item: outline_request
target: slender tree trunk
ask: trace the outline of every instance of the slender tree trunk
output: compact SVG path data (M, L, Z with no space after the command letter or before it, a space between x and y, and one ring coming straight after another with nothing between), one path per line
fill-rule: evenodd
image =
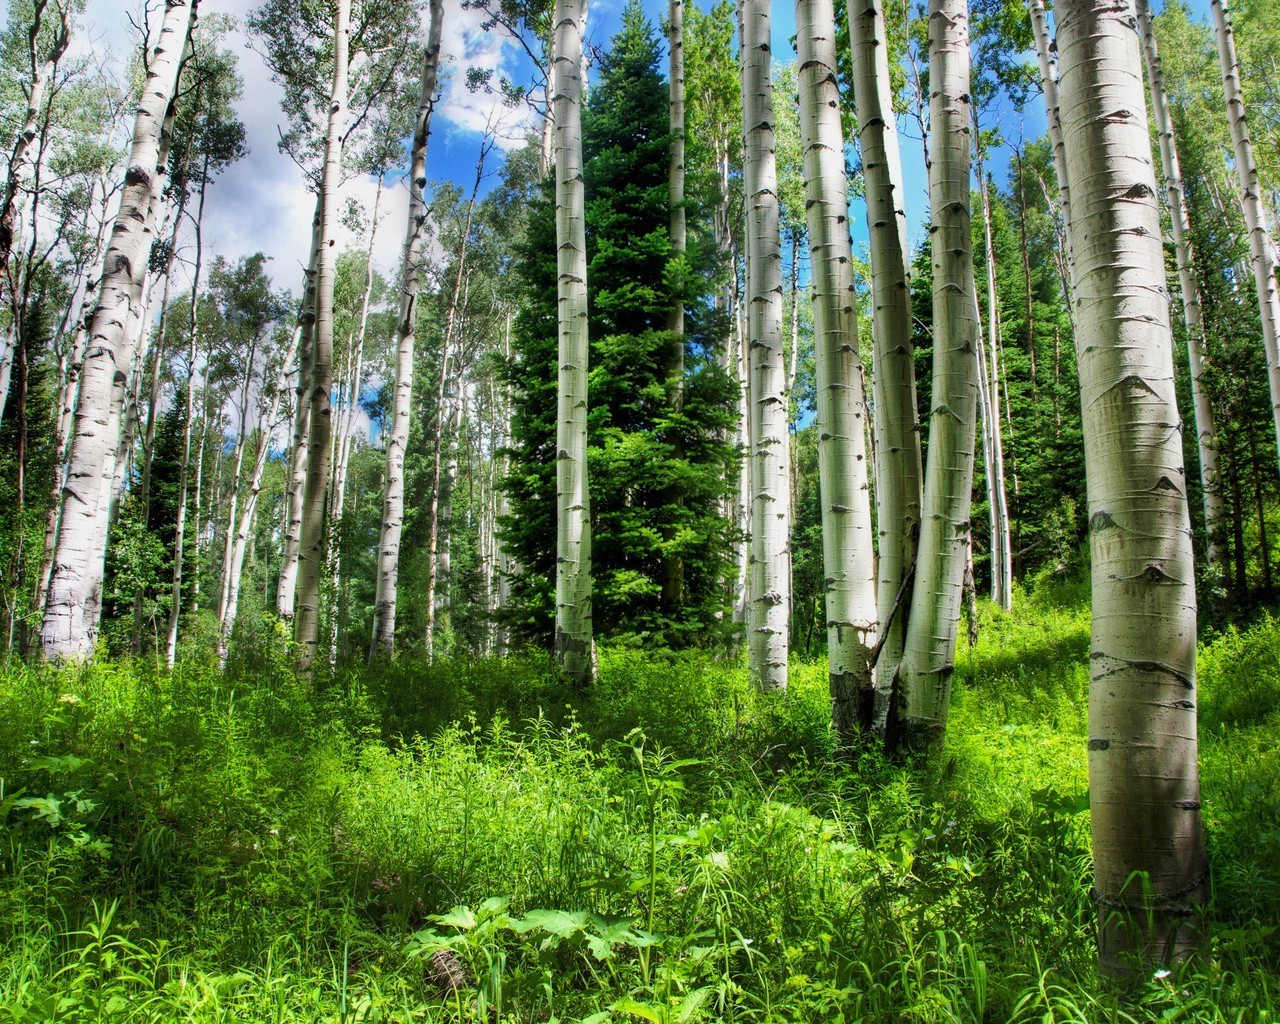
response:
M751 518L749 604L750 670L753 683L763 691L786 688L789 650L789 444L786 371L782 341L782 284L771 68L771 26L768 0L741 0L742 45L740 50L745 150L744 179L748 227L748 275L751 454Z
M986 406L990 419L990 464L988 485L991 498L993 525L991 538L992 570L992 601L1007 611L1012 605L1012 547L1010 537L1008 500L1004 468L1003 435L1001 408L999 314L989 186L984 172L981 140L977 136L979 124L975 113L973 120L975 164L978 178L983 227L987 306L986 330L988 355L988 379L983 385L987 390Z
M1235 162L1240 185L1240 202L1248 234L1252 268L1258 297L1278 454L1280 456L1280 290L1277 286L1276 259L1264 204L1247 119L1231 16L1226 0L1210 0L1212 9L1224 86L1228 122L1235 154Z
M432 0L430 10L431 22L423 66L419 108L415 123L409 184L410 196L402 261L395 378L386 448L387 455L370 655L371 662L380 652L389 659L394 651L399 558L404 516L404 463L409 434L418 299L427 233L427 211L424 195L430 123L436 100L436 86L443 25L444 0Z
M683 0L668 0L669 83L669 121L671 140L669 179L670 239L672 258L682 270L687 243L685 192L685 87L683 29ZM680 273L668 324L672 336L666 370L671 411L678 420L683 411L684 397L685 327L683 274ZM665 530L664 570L662 600L669 609L679 608L684 598L684 562L679 553L671 549L678 531L678 524L673 524ZM680 429L677 425L672 436L672 456L680 461L684 455ZM683 506L683 497L678 487L668 497L669 504Z
M1168 97L1147 0L1135 0L1142 41L1151 105L1157 130L1164 183L1164 190L1172 228L1187 339L1189 369L1207 542L1206 556L1209 565L1219 571L1223 568L1222 542L1224 525L1217 451L1217 432L1214 414L1204 380L1206 357L1201 293L1194 265L1189 223Z
M562 674L575 685L585 685L594 678L594 650L592 624L591 534L586 450L589 346L587 298L587 270L581 129L583 0L557 0L555 8L555 38L553 46L558 296L559 300L557 419L557 562L555 588L555 652Z
M129 373L130 366L117 363L130 313L138 301L150 246L149 212L153 183L158 174L162 130L176 87L183 52L195 13L195 3L167 0L162 30L150 64L138 110L122 202L105 260L99 300L93 316L76 415L76 427L62 500L64 508L41 635L43 653L49 659L85 659L92 653L96 631L88 616L93 595L101 588L106 535L100 524L107 511L102 479L112 479L119 446L116 378Z
M882 734L886 725L890 694L902 656L920 527L922 472L911 315L903 176L896 123L892 102L887 36L883 0L870 0L866 4L849 6L854 88L865 183L871 264L874 423L878 545L877 602L881 649L876 669L876 703L873 726Z
M350 30L350 0L336 0L333 80L320 193L321 205L321 243L317 262L314 349L310 390L310 431L307 456L307 477L302 512L294 635L299 647L299 669L306 674L313 668L318 640L322 570L325 563L326 518L325 510L329 465L334 314L334 291L337 258L336 235L339 225L338 194L341 176L342 141L348 102L348 57Z
M824 581L832 719L840 743L847 746L872 726L874 699L872 653L877 637L875 561L865 440L867 411L860 358L839 94L837 80L835 16L832 0L796 0L796 15L801 123L814 302L820 487L822 500Z
M1195 707L1196 611L1193 557L1176 399L1159 211L1143 92L1138 36L1129 4L1101 5L1089 0L1061 0L1058 40L1061 57L1062 125L1073 192L1072 236L1076 263L1081 395L1089 509L1093 612L1088 747L1095 901L1100 908L1099 949L1103 974L1141 981L1153 968L1194 951L1202 941L1194 909L1207 893L1207 869L1201 830Z
M930 0L930 187L934 316L934 361L932 401L921 535L907 634L901 668L902 685L896 723L904 746L926 748L941 746L949 704L969 529L977 400L977 346L982 343L978 327L972 254L970 200L971 123L968 12L965 0Z
M1067 303L1069 311L1073 306L1075 291L1075 276L1071 222L1071 194L1063 135L1060 110L1058 53L1049 32L1044 0L1028 0L1040 72L1041 87L1045 99L1047 120L1055 173L1057 179L1058 207L1064 225L1060 248L1064 254L1067 267Z

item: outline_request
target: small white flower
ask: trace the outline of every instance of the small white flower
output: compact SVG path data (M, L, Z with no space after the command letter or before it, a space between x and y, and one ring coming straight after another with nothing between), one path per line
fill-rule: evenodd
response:
M1153 976L1154 980L1160 981L1170 977L1172 972L1167 969L1159 969Z

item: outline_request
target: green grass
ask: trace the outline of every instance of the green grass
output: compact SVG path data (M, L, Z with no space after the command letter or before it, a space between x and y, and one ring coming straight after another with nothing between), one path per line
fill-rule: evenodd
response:
M1195 973L1154 979L1124 1006L1097 992L1089 879L1084 741L1089 616L1077 589L1020 597L1008 616L985 607L977 645L962 645L947 751L939 763L901 767L865 754L856 768L832 766L824 669L797 663L786 696L754 695L741 666L699 656L659 662L632 651L603 653L600 686L586 696L560 686L541 661L511 660L345 673L311 692L269 657L226 678L196 662L165 676L145 667L101 664L73 674L13 666L0 676L0 1021L810 1021L925 1022L1165 1020L1273 1024L1280 998L1280 809L1279 622L1269 619L1212 637L1201 650L1202 772L1213 883L1211 959ZM449 995L431 980L431 958L444 949L466 966L469 987Z

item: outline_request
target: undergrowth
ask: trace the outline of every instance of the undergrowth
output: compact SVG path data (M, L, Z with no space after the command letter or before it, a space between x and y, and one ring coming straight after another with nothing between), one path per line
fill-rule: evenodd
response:
M1088 616L1078 591L1043 592L1005 614L986 608L975 646L961 645L947 751L937 763L898 767L868 752L856 766L833 766L823 668L795 663L785 696L754 695L740 666L697 655L659 661L634 651L602 653L600 685L585 695L559 685L544 661L513 659L343 672L312 689L268 656L226 677L195 660L166 675L144 665L98 664L74 673L11 665L0 681L0 1021L654 1021L1079 1022L1162 1020L1271 1024L1280 1001L1280 716L1280 622L1267 619L1208 639L1200 656L1203 805L1213 873L1209 958L1196 969L1159 975L1123 1005L1098 991L1090 900L1084 717L1087 694ZM442 980L441 963L466 980L455 992Z

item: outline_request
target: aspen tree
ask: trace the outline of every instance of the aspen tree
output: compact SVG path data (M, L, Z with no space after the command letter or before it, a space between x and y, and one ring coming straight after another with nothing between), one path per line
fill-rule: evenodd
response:
M1240 186L1240 201L1248 236L1251 264L1258 298L1276 438L1280 456L1280 289L1277 281L1275 252L1262 195L1247 119L1231 15L1226 0L1211 0L1211 4L1223 81L1227 116Z
M1100 910L1099 949L1103 974L1138 978L1197 947L1196 907L1208 890L1201 828L1195 707L1196 609L1193 557L1178 415L1156 181L1145 109L1138 35L1128 1L1060 0L1058 31L1063 136L1073 189L1071 227L1076 265L1079 362L1092 564L1092 625L1088 752L1095 900Z
M747 273L751 512L748 594L749 663L753 683L763 691L786 688L789 644L789 447L782 324L781 251L776 159L774 149L770 14L768 0L740 0L741 43L740 50L744 135L744 178L747 213Z
M317 261L314 338L314 351L309 384L311 408L307 458L307 475L302 514L294 635L299 647L299 669L309 673L314 663L318 639L321 583L326 535L325 503L329 476L334 310L334 292L337 252L338 204L343 138L347 109L350 0L336 0L332 85L320 193L321 213L319 257Z
M1044 0L1028 0L1031 21L1040 71L1041 88L1045 99L1047 121L1055 173L1057 180L1058 208L1064 231L1062 238L1067 266L1068 310L1074 301L1074 264L1070 229L1071 209L1069 180L1061 122L1058 60L1049 31Z
M587 465L588 341L587 265L581 123L584 0L556 0L552 69L555 79L553 100L555 165L558 302L558 366L556 454L557 548L555 591L555 651L563 676L576 685L585 685L595 676L592 622L591 535Z
M901 660L920 528L922 473L911 314L903 176L896 121L892 104L888 46L883 0L866 0L848 5L854 89L864 174L871 266L874 420L878 546L877 603L881 649L876 669L875 728L883 733L891 688Z
M1168 96L1147 0L1135 0L1143 50L1149 94L1158 138L1166 201L1172 227L1187 342L1189 370L1207 543L1206 557L1209 565L1222 569L1224 557L1222 542L1226 525L1221 491L1215 419L1204 380L1206 353L1201 292L1194 264L1189 221Z
M819 469L822 504L824 580L832 718L840 742L847 745L872 724L873 694L872 650L876 642L877 622L873 535L865 442L867 409L860 360L841 117L837 78L834 8L830 0L796 0L796 14L802 144L814 298Z
M968 13L966 0L931 0L929 21L931 82L929 159L934 317L933 383L920 544L903 656L897 724L905 746L927 748L941 744L948 710L968 545L977 401L977 345L981 344L977 315L971 235L970 191L971 129Z
M672 258L677 268L677 286L668 324L672 336L667 369L672 412L678 417L683 410L684 394L685 322L683 287L684 257L687 245L685 189L685 86L683 24L684 0L669 0L668 14L670 158L669 171L670 241ZM663 601L670 607L679 606L684 594L684 560L676 553L669 550L664 553ZM672 453L678 460L683 454L677 425ZM669 544L673 541L676 530L671 526L664 539ZM679 494L672 494L673 501L679 503Z
M378 549L370 661L380 652L390 659L394 650L399 557L404 518L404 463L409 434L418 300L427 231L427 211L425 202L426 166L431 117L434 109L443 24L443 0L431 0L430 25L422 72L419 105L415 122L409 179L409 204L401 270L395 377L387 439L382 521Z
M117 363L141 295L151 240L151 199L159 168L162 130L175 93L183 55L196 13L196 1L166 0L165 17L148 68L135 123L124 190L105 259L98 302L92 316L67 476L62 495L63 512L41 632L42 651L47 659L86 658L92 653L95 637L92 602L101 585L106 535L102 522L108 511L102 484L113 479L119 443L117 402L123 398L116 380L126 378L133 367Z

